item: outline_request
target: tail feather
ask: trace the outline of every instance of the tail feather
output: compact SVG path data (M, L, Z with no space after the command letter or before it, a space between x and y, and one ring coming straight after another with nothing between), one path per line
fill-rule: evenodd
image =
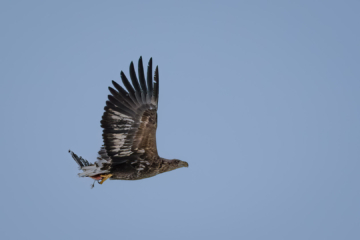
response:
M69 151L69 152L77 164L78 164L81 170L82 167L88 166L91 164L85 159L83 159L80 155L80 157L75 154L75 153L70 150Z
M101 174L108 173L111 165L110 164L110 159L107 155L106 151L101 151L104 149L100 149L98 160L93 164L90 164L88 161L81 157L80 157L70 150L69 151L69 152L75 161L79 166L80 170L83 170L83 172L78 174L81 177L89 177Z

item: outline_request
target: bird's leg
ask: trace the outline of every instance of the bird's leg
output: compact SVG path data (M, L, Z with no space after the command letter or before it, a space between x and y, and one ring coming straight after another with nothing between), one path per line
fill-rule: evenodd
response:
M102 179L99 183L99 184L103 184L106 180L112 176L112 174L103 174L105 175L101 175Z

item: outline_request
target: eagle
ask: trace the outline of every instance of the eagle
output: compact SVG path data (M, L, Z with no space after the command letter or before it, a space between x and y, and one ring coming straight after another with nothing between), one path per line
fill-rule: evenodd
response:
M138 77L136 74L133 62L131 62L129 68L131 84L125 74L121 71L120 75L124 88L114 81L112 81L114 88L109 87L110 94L108 98L100 124L103 129L103 145L98 153L97 159L94 163L90 163L70 150L69 152L79 167L82 172L78 174L81 177L89 177L95 180L92 186L93 188L96 181L102 185L107 179L114 180L138 180L151 177L180 168L189 166L187 162L176 159L166 159L159 156L156 143L157 114L159 95L159 71L157 66L152 81L152 58L150 58L147 68L147 75L145 79L142 57L139 58L138 65Z

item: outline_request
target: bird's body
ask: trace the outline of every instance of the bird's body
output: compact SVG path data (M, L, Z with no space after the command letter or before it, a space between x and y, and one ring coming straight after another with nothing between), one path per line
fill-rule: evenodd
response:
M128 180L138 180L148 178L164 172L167 172L178 168L178 163L171 160L168 160L159 157L150 161L145 160L134 163L131 167L128 165L122 166L114 170L111 179Z
M140 56L138 70L138 81L135 71L133 63L130 64L130 74L132 85L121 71L121 77L126 90L114 81L113 82L115 89L109 87L111 94L108 98L101 123L103 130L103 137L104 143L99 152L98 160L92 164L70 151L70 153L83 171L79 176L86 177L90 177L96 180L101 180L102 183L109 178L113 180L137 180L147 178L182 167L188 167L187 163L183 161L175 159L171 160L159 157L156 145L157 114L159 87L159 78L158 67L155 71L154 83L152 79L152 59L150 59L147 71L147 81L145 81L142 59Z

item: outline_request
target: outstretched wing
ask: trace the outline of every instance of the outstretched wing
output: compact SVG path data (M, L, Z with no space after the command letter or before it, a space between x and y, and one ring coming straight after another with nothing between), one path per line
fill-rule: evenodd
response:
M111 93L108 97L106 104L105 111L102 117L101 125L103 128L103 135L104 145L107 154L111 159L113 164L126 162L137 159L141 155L145 154L151 158L158 155L157 151L156 142L157 114L159 87L159 81L158 66L155 71L154 82L152 79L152 58L149 62L147 72L147 82L145 79L142 58L140 57L138 65L138 79L136 75L133 62L130 65L130 76L132 84L131 85L124 73L121 71L121 78L126 90L114 81L112 82L115 88L108 87Z

